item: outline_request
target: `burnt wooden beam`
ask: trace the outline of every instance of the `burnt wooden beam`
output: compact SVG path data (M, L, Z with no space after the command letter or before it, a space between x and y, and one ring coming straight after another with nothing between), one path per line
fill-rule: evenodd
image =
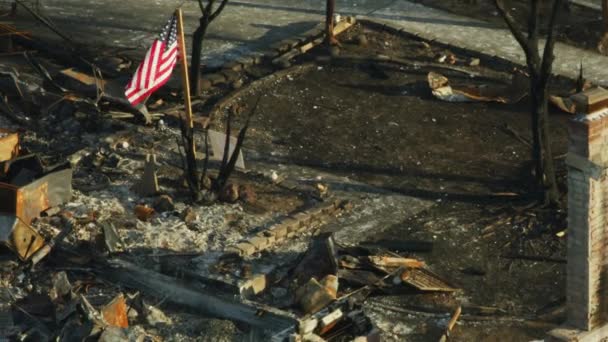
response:
M280 313L276 310L251 303L246 303L235 300L223 294L215 292L209 288L202 292L177 279L143 268L130 262L118 259L113 259L93 270L99 277L122 286L139 290L148 295L165 298L168 302L194 310L203 315L240 322L265 330L276 332L282 331L296 326L298 322L295 318L285 313Z

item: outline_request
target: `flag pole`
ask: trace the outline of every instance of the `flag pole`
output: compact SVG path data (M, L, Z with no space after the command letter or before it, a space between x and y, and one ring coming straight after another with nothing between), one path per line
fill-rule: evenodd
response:
M188 66L184 34L183 17L181 8L177 8L176 11L178 34L179 51L181 62L182 79L182 83L184 95L186 118L188 121L189 128L192 130L194 129L193 119L190 90L188 72ZM192 139L192 144L191 148L194 153L196 153L194 143L194 139Z

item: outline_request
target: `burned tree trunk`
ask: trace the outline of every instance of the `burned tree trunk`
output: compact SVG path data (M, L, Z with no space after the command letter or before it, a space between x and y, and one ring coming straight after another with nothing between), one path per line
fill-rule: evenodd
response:
M190 87L191 93L195 95L195 96L200 94L200 85L199 87L202 51L204 39L208 28L212 21L216 19L221 13L227 4L229 0L221 0L220 4L216 10L214 10L214 5L217 0L198 0L199 5L202 15L199 20L199 26L195 31L193 35L192 48L192 56L190 72Z
M597 47L599 52L605 55L608 55L608 0L602 0L602 8L603 28L603 32Z
M535 177L536 183L544 194L545 205L557 205L559 197L552 154L550 134L548 123L548 86L551 76L554 57L553 53L555 40L554 30L558 13L562 5L562 0L554 0L549 23L548 32L542 56L539 51L539 31L538 24L540 20L540 0L530 0L531 8L528 20L528 31L526 35L518 28L515 19L505 8L502 0L495 0L496 7L504 19L511 32L525 53L527 66L530 78L531 114L531 124L533 139L532 157L535 164Z
M334 31L335 21L334 17L335 11L335 0L326 0L326 45L337 45L337 40L334 35Z
M197 28L193 34L192 53L190 73L190 89L192 94L197 95L200 93L200 88L199 84L200 76L201 63L203 43L209 23L204 20L204 18L201 18L201 22L199 27Z
M533 158L535 162L535 175L537 183L543 187L545 203L558 203L559 195L555 174L550 135L548 124L548 84L545 82L532 80L530 84L537 84L531 87L531 92L533 113L532 117L533 137Z

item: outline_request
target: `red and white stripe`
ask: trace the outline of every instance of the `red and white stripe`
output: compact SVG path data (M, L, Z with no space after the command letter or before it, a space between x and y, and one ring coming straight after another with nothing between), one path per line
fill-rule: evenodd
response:
M165 84L170 78L178 56L178 45L175 40L170 46L166 47L164 42L157 39L153 43L144 60L139 66L132 79L126 87L125 95L128 101L134 106L138 104L148 97L152 93Z

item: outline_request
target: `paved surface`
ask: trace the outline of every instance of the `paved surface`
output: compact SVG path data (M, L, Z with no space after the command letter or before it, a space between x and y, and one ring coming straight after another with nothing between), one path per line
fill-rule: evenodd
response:
M587 7L596 10L601 10L601 4L602 0L570 0L570 2L580 6Z
M183 3L187 32L192 32L196 26L199 10L195 1L157 0L41 0L43 12L63 30L70 33L76 40L145 50L149 43L176 6ZM245 53L262 49L273 42L304 32L324 19L324 0L233 0L219 19L212 24L205 47L204 60L212 66ZM337 9L340 14L355 15L388 22L425 38L501 57L523 65L525 60L521 50L506 28L495 27L484 22L430 8L404 0L338 0ZM554 72L567 77L577 77L579 62L584 62L587 78L595 83L608 86L608 58L597 53L558 43L555 48L556 56ZM46 29L29 21L23 22L21 27L32 30L37 34L48 34ZM576 0L594 4L599 0ZM28 18L23 14L19 14L23 18Z

